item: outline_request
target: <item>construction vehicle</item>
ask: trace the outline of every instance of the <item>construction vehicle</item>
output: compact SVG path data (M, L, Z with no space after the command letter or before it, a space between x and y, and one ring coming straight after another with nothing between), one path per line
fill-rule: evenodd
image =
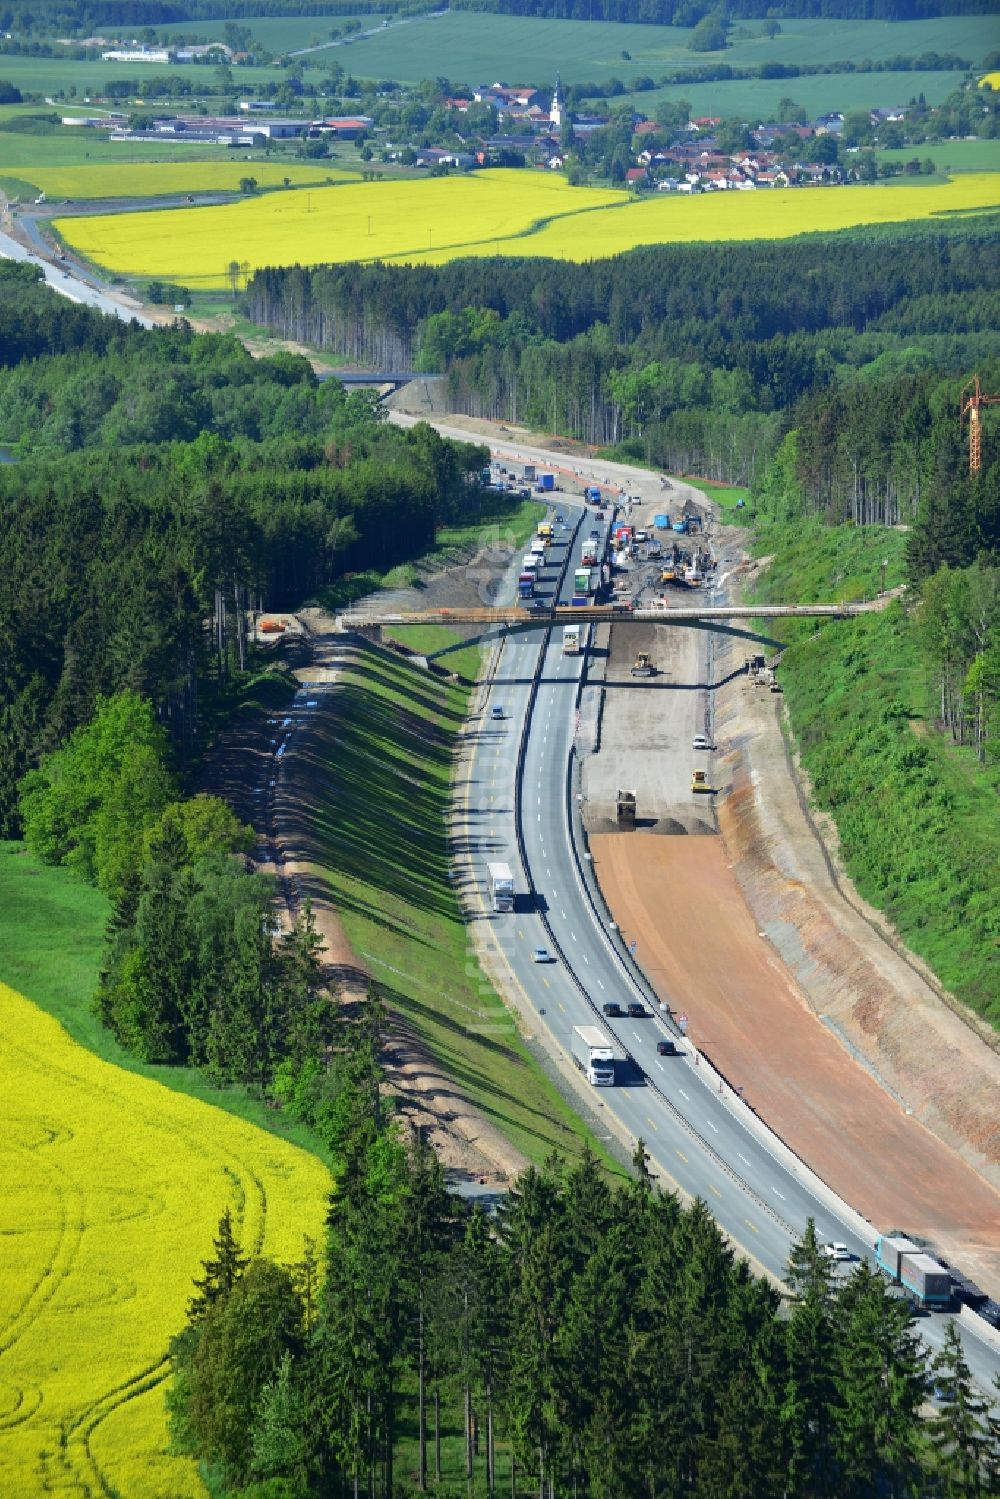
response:
M655 673L655 667L652 665L649 654L644 652L637 652L630 670L633 677L652 677Z
M276 634L285 632L287 627L284 621L268 618L262 618L259 622L258 630L262 634Z
M978 373L960 391L960 426L964 424L966 414L969 419L969 470L972 475L981 471L982 461L982 423L981 412L984 407L1000 404L1000 395L989 395L982 392Z
M677 582L677 575L673 566L662 568L660 575L660 583L663 585L675 585Z
M702 770L695 770L692 775L691 787L692 793L711 793L713 788L709 782L706 771Z
M616 814L618 826L622 828L634 828L636 823L636 792L632 790L618 790L616 797Z
M654 517L654 524L657 530L665 530L669 529L669 514L666 512L662 513L657 513Z

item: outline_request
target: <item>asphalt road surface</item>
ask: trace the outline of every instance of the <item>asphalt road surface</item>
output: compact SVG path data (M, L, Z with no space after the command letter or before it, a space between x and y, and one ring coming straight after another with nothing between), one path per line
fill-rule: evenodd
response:
M91 307L126 321L134 320L147 329L156 326L151 320L129 309L116 300L69 271L61 269L45 258L30 251L8 235L0 231L0 258L31 263L41 268L47 284L56 292L74 302Z
M493 929L516 981L538 1019L538 1034L552 1050L570 1059L573 1027L596 1023L615 1040L622 1053L618 1087L592 1089L591 1106L614 1117L630 1136L645 1140L652 1171L667 1190L675 1185L704 1199L733 1244L775 1275L784 1276L790 1245L813 1216L821 1239L843 1242L859 1258L871 1258L871 1241L838 1216L833 1195L815 1190L808 1173L771 1151L743 1108L723 1096L687 1047L679 1056L658 1056L655 1042L675 1032L623 960L618 938L588 899L571 843L568 772L583 656L563 654L561 626L508 636L482 718L472 764L468 814L484 907L490 909L485 866L490 860L510 863L518 896L514 913L492 915ZM557 533L537 590L544 600L568 603L582 542L597 523L578 501L557 492L552 501L570 525ZM963 1340L970 1366L986 1390L1000 1367L1000 1358L989 1343L964 1331ZM608 1019L601 1013L604 1003L639 1000L649 1012L645 1019ZM945 1316L934 1314L917 1319L922 1336L935 1351L943 1343ZM530 707L519 785L521 734ZM546 948L551 960L538 963L532 954ZM541 670L532 704L532 683L541 657ZM494 706L503 708L503 720L490 717ZM516 831L519 818L524 859Z

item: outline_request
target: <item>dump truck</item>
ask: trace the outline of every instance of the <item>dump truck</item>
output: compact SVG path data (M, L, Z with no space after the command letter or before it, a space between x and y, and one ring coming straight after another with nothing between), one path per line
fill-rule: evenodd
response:
M487 868L491 896L494 912L511 912L514 907L514 896L513 877L509 866L505 863L488 863Z
M638 652L635 657L631 669L631 675L634 677L652 677L655 673L655 669L652 664L649 654L644 652Z
M663 585L676 585L677 581L677 577L675 568L671 566L662 569L660 575L660 583Z
M618 789L616 796L616 817L619 827L626 828L634 828L636 823L636 791Z
M657 530L668 530L670 525L668 513L659 513L654 516L654 525Z
M711 793L712 787L708 780L707 772L703 770L695 770L692 775L691 788L692 792L697 793Z
M582 628L580 624L570 624L563 627L562 645L563 655L574 655L580 653Z
M579 1026L573 1028L571 1046L573 1058L592 1086L613 1086L615 1082L615 1048L610 1038L596 1026Z

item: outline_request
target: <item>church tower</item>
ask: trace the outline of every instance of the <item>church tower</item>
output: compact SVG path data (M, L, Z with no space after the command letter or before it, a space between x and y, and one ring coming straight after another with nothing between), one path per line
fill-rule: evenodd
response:
M561 129L564 117L561 90L561 83L558 73L549 114L550 124L557 129Z

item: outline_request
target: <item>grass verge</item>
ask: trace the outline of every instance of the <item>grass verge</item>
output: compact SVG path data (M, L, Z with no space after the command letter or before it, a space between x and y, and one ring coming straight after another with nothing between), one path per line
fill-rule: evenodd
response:
M326 773L312 778L311 803L301 808L351 946L376 978L389 1004L443 1070L527 1158L539 1163L554 1150L573 1158L590 1134L530 1055L510 1013L482 974L462 916L452 874L448 823L451 800L453 754L468 707L470 687L435 678L408 664L368 650L343 675L337 719L317 728L316 754ZM464 676L474 676L479 648L461 645L457 634L432 626L405 642L414 648L435 649L453 642L460 648L446 659Z
M218 1107L326 1159L317 1139L302 1126L288 1120L242 1087L221 1088L212 1086L193 1068L145 1065L129 1055L93 1014L91 1004L100 969L109 904L102 894L62 868L45 865L19 843L0 840L0 907L4 914L0 948L0 970L6 983L58 1020L73 1039L106 1062Z
M816 621L782 621L775 630L788 644L780 667L791 727L819 805L835 818L846 867L864 898L887 913L905 942L931 966L947 989L1000 1030L1000 823L996 816L996 770L980 767L971 749L955 746L937 732L928 709L928 689L911 619L899 601L881 613L816 627ZM877 528L825 527L802 521L793 528L762 525L757 532L758 550L774 558L754 596L755 600L852 599L876 593L884 561L889 588L902 577L905 536Z

